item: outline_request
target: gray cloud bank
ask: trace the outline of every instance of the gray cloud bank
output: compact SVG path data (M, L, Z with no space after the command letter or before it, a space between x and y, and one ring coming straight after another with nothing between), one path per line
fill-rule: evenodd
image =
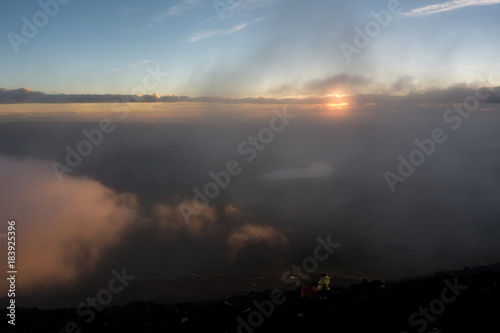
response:
M139 96L135 95L107 94L103 95L95 94L48 94L31 90L27 88L10 89L0 88L0 104L33 103L137 103L146 102L150 103L159 102L203 102L234 103L269 104L318 104L331 102L336 96L326 96L339 90L355 100L363 100L368 96L378 99L379 103L404 103L408 104L425 103L460 103L468 96L473 95L475 89L482 85L459 84L446 88L433 88L417 90L416 86L412 83L413 78L406 76L402 77L391 85L383 86L366 77L358 75L339 74L327 78L310 81L300 86L291 84L285 85L271 92L272 94L287 95L299 94L309 96L325 96L327 97L306 97L268 98L264 97L252 98L190 97L186 96L166 95L162 96L155 94ZM500 103L500 86L495 87L489 87L493 93L485 102L490 103Z

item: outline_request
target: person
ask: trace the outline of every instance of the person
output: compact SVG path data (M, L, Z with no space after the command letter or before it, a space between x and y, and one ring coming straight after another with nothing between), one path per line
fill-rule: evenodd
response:
M322 274L322 276L318 283L316 290L317 290L319 298L322 299L326 298L325 296L326 292L324 291L330 290L330 285L329 287L330 282L330 278L328 275L324 274Z
M314 299L318 298L317 297L317 293L313 283L309 284L305 284L305 282L302 286L301 291L301 298Z

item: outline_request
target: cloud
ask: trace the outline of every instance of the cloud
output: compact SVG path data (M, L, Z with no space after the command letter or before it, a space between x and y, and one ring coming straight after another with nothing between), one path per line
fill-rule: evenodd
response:
M136 67L144 64L149 63L152 61L150 60L144 60L144 61L136 63L129 65L132 67Z
M220 170L228 159L239 158L235 149L242 140L241 133L255 133L261 128L263 117L254 122L240 106L227 107L231 114L238 114L238 129L230 119L216 117L212 124L196 120L189 127L170 124L123 123L73 174L88 174L113 188L134 193L139 199L139 207L118 198L122 196L91 180L69 177L61 188L53 174L46 174L44 164L33 160L0 159L0 179L3 189L0 200L1 219L17 218L19 225L19 247L29 246L31 259L53 260L36 267L41 272L50 265L52 274L74 272L65 281L74 281L75 272L81 273L79 282L62 291L63 282L54 286L54 293L63 293L64 306L74 306L104 287L110 277L110 269L126 267L128 273L137 276L131 291L135 300L149 300L148 296L135 287L135 283L149 284L157 275L184 281L180 274L260 276L279 277L281 273L312 255L317 244L315 240L331 234L333 242L343 243L342 248L321 265L321 270L337 272L340 277L347 270L394 277L417 271L498 261L497 219L499 147L494 112L471 115L446 143L436 148L435 161L430 160L402 186L395 198L383 180L381 172L397 170L399 153L406 157L416 147L413 140L428 138L433 128L448 126L442 122L442 114L449 106L441 105L429 107L436 117L413 112L392 114L382 117L367 107L367 117L328 122L323 118L306 117L274 142L225 189L186 224L179 212L178 204L192 202L194 186L200 189L209 181L208 170ZM1 151L19 155L35 155L48 161L65 156L64 146L82 140L82 128L91 129L96 123L65 122L30 122L0 123ZM255 181L254 176L270 171L283 169L298 160L321 161L335 168L335 176L308 181L280 182ZM432 90L433 95L414 95L416 101L447 98L456 99L471 91L467 85L447 90ZM32 303L52 301L52 296L32 298ZM37 281L38 272L30 271L23 274ZM413 95L391 97L394 102L414 97ZM2 251L0 257L5 262L6 251ZM385 111L402 109L381 107ZM186 301L194 296L182 294Z
M266 16L262 16L264 17L260 17L253 20L252 23L255 23L263 20L266 19Z
M212 234L216 228L215 227L216 213L213 207L208 207L202 210L197 214L193 214L189 224L185 223L178 206L174 205L157 204L153 210L153 222L162 230L166 231L169 237L173 236L182 231L193 237L205 237ZM191 202L187 201L182 203L186 205L191 205Z
M427 103L431 101L437 103L460 103L478 87L485 85L479 82L468 84L459 84L444 88L417 88L417 84L412 76L402 76L394 82L389 84L383 84L366 77L358 75L339 74L328 78L309 81L304 84L296 82L287 83L275 90L271 90L270 94L289 96L294 95L303 97L268 98L264 97L230 98L201 96L197 97L152 94L148 95L142 95L139 100L136 95L128 95L108 94L104 95L92 94L47 94L26 88L10 89L0 88L0 104L37 103L139 103L165 102L163 103L184 102L218 103L233 104L241 103L258 104L313 104L332 103L332 95L336 94L343 95L349 95L358 100L366 100L368 97L362 95L370 94L372 100L375 95L380 100L392 101L396 100L410 103ZM500 86L491 87L492 95L484 102L491 103L500 103ZM16 117L16 112L2 114L1 116Z
M460 9L468 7L490 5L499 4L500 0L451 0L443 3L421 7L402 13L401 16L406 17L418 17L427 16L439 13Z
M323 163L317 162L309 162L307 166L303 168L300 168L281 170L259 176L257 179L266 180L288 179L309 178L314 178L323 177L329 175L334 171L329 166Z
M46 94L39 92L35 92L31 89L23 87L16 89L6 89L4 88L0 89L0 103L24 103L31 102Z
M237 6L246 10L254 10L254 9L262 7L266 7L274 5L277 1L278 0L241 0L237 5Z
M255 243L264 242L272 246L277 246L281 247L286 245L287 241L286 237L271 226L263 226L247 224L243 226L229 236L228 242L230 249L230 257L235 258L241 250L251 243Z
M231 34L242 29L246 28L248 25L248 23L244 23L235 26L230 29L227 30L222 33L224 35Z
M159 14L152 18L151 21L152 23L156 23L160 22L164 20L170 16L176 16L181 15L181 12L179 6L175 6L171 7Z
M341 90L343 94L347 93L351 94L354 93L358 93L371 84L372 80L364 76L360 75L352 75L345 73L339 74L322 79L313 80L306 83L303 90L306 93L310 93L318 95L325 95L335 93Z
M179 237L190 240L189 243L196 243L205 247L203 251L207 253L211 253L210 257L221 259L221 251L226 253L227 257L233 261L239 259L240 252L244 249L265 242L273 249L279 249L287 244L287 236L270 225L263 225L249 214L229 204L222 209L210 206L190 216L190 223L186 224L177 205L157 204L153 211L152 223L160 229L169 240ZM215 243L222 247L215 250L205 246ZM191 201L183 201L183 205L192 205Z
M226 30L222 30L202 31L196 33L186 41L190 42L197 42L204 39L219 35L227 35L236 32L245 28L250 24L247 23L243 23Z
M0 104L32 103L102 103L125 102L153 102L158 100L155 94L149 95L142 95L140 100L138 100L136 95L104 94L106 95L96 94L47 94L42 92L34 91L28 88L8 89L0 88ZM116 68L112 70L117 72L121 68ZM149 62L148 59L140 64Z
M172 6L161 12L155 16L151 19L151 23L157 23L162 21L166 19L171 16L180 16L190 12L203 6L204 6L203 1L199 0L183 0L177 5Z
M220 34L224 32L224 30L213 30L211 31L201 31L196 33L191 37L188 39L186 40L188 41L194 43L192 42L197 42L201 40L215 36Z
M222 206L209 206L192 216L190 224L185 223L178 206L182 201L178 196L166 199L164 203L157 203L148 207L140 205L136 196L129 193L118 193L93 180L68 176L61 184L56 180L49 163L40 160L13 158L0 154L0 182L5 190L0 193L0 212L4 221L15 219L17 223L16 231L19 244L17 252L19 274L17 284L23 296L54 289L59 292L77 284L82 288L93 288L101 275L118 266L117 262L125 262L129 272L141 272L141 278L148 278L152 274L172 274L186 271L224 270L230 264L237 268L248 269L243 263L255 262L273 264L287 243L287 236L273 226L267 225L254 216L229 204ZM1 251L0 258L3 262L7 261L7 251ZM146 263L138 253L152 257ZM7 288L6 279L0 287ZM183 203L190 204L191 200ZM166 261L169 265L163 266Z
M267 7L273 6L278 0L238 0L230 1L224 0L218 4L222 8L224 8L224 18L235 17L238 13L238 9L240 9L249 12L254 10L258 8ZM254 20L253 22L257 22L261 20L266 17L261 17ZM210 4L217 4L214 1L210 1Z
M98 264L106 250L114 246L119 239L121 233L135 218L137 205L136 198L130 194L119 194L95 181L87 179L68 177L61 183L56 181L49 164L30 159L15 159L0 155L0 163L2 170L0 174L0 182L5 190L0 192L0 208L3 220L15 218L17 223L16 233L19 244L17 251L17 267L20 272L18 279L19 290L26 292L43 287L70 283L75 281ZM2 257L7 252L2 251ZM6 263L6 257L1 260Z
M415 78L412 76L406 75L399 78L393 83L392 88L394 92L399 93L407 93L412 92L415 88Z

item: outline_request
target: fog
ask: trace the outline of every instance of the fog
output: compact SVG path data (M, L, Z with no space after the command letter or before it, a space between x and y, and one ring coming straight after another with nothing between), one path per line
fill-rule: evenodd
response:
M342 245L311 274L326 272L339 279L390 279L429 273L439 270L499 262L500 137L498 104L481 103L479 109L460 123L443 121L443 114L453 105L441 103L393 108L349 105L345 107L314 105L276 109L259 106L232 106L222 113L209 106L199 110L208 121L201 122L198 118L166 118L165 122L148 121L133 113L126 121L114 121L114 131L103 135L102 141L70 171L56 175L54 161L67 166L67 145L75 150L85 137L81 131L99 128L99 120L17 121L0 123L0 175L3 188L0 204L2 220L15 218L18 223L19 301L30 306L52 307L77 305L82 297L106 285L112 269L124 268L136 277L127 294L127 301L152 299L166 302L197 299L196 293L179 295L165 282L159 284L158 298L141 287L155 281L185 281L184 273L193 273L208 279L244 278L254 282L263 278L279 285L284 272L313 254L317 237L328 238ZM447 139L434 148L404 181L393 183L393 191L386 178L386 171L398 175L399 155L407 160L418 147L414 140L426 141L440 127ZM235 283L220 292L248 290L252 284ZM50 292L51 298L36 297ZM169 105L171 112L175 113L175 105ZM3 250L0 260L7 261Z

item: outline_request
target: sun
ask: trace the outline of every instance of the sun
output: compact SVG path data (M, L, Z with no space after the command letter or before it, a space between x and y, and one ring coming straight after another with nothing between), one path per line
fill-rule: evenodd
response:
M349 95L344 94L340 92L329 94L325 96L325 102L320 109L324 109L323 115L331 117L332 116L344 116L349 114Z
M345 102L343 103L327 103L326 106L330 108L344 109L345 107L349 105L349 103Z
M338 93L333 93L335 94L329 94L324 97L335 97L337 98L348 97L349 95L342 94Z

